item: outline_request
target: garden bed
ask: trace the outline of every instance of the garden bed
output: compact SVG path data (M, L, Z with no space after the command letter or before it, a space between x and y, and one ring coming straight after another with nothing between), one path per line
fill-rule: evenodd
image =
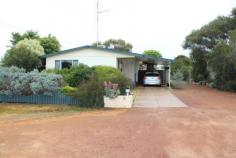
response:
M124 95L120 95L115 98L104 97L104 107L111 108L130 108L132 107L134 98L133 95L126 96Z

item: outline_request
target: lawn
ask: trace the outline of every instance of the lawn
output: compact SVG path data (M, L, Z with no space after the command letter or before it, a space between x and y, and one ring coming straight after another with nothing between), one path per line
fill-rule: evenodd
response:
M27 114L38 113L42 113L46 112L47 113L52 112L50 113L61 112L78 112L89 111L93 110L90 108L84 108L77 106L58 105L43 105L25 104L0 104L0 115L9 114Z
M100 109L92 108L83 108L78 106L58 105L46 105L26 104L0 104L0 124L3 123L7 123L13 121L25 120L32 119L38 119L50 117L66 116L67 115L77 114L82 112L95 111Z

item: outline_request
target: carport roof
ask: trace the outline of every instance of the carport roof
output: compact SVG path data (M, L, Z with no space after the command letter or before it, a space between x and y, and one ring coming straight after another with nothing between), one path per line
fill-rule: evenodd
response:
M172 61L171 59L161 58L151 56L137 53L132 52L128 52L122 51L106 48L99 47L88 45L84 46L83 46L69 49L53 53L46 55L42 56L48 58L49 57L58 55L63 54L69 53L75 51L86 49L93 49L100 50L112 53L117 53L133 56L141 60L157 62L161 62L168 63Z

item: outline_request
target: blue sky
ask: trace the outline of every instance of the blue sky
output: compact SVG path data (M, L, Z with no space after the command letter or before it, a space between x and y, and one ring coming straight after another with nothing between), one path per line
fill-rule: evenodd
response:
M220 15L228 15L233 7L236 7L236 0L181 0L177 1L171 0L101 0L101 9L109 9L109 11L101 15L99 23L100 25L99 33L100 33L99 39L103 41L110 38L121 38L133 44L133 52L141 53L147 49L153 49L158 50L167 58L173 58L180 54L188 55L189 51L184 51L181 46L184 40L185 36L189 34L193 29L197 29ZM50 33L56 36L61 43L62 49L66 49L83 45L91 44L96 41L96 0L23 0L19 1L15 0L0 1L0 56L3 56L9 43L11 32L23 32L26 30L33 30L38 31L41 36L46 35Z

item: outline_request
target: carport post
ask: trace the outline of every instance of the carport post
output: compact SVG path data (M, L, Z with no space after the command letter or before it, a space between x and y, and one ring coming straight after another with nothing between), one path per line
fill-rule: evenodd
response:
M171 62L169 62L169 76L168 74L169 78L169 90L171 87Z

